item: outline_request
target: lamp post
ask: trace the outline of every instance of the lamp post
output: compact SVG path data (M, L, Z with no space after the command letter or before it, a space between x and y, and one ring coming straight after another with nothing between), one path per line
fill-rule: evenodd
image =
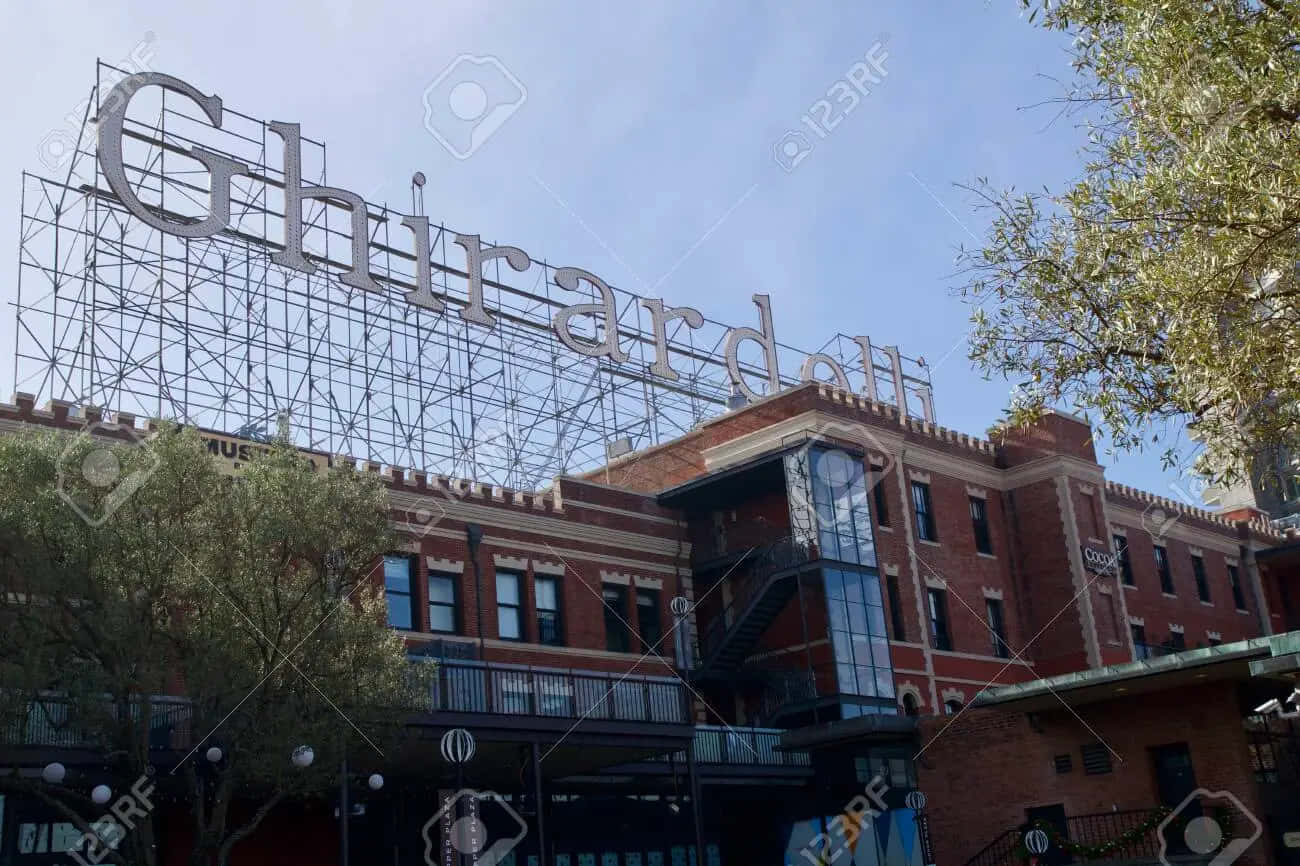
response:
M440 741L440 749L444 760L455 765L456 771L456 794L453 802L452 831L455 832L461 818L466 817L460 814L462 801L466 799L460 795L464 787L464 764L473 758L476 748L475 739L468 730L461 728L453 728L445 732ZM454 841L453 844L458 852L457 860L461 862L466 855Z
M473 569L475 582L476 623L479 639L479 661L484 660L484 627L482 615L482 581L481 566L479 560L479 547L483 537L483 528L477 524L470 523L465 525L468 550Z

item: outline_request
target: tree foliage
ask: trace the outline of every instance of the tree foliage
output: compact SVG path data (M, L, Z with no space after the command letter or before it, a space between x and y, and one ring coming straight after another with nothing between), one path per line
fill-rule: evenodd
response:
M419 703L419 689L398 636L387 628L375 571L393 545L386 492L377 480L348 468L316 469L284 442L276 443L234 477L222 473L194 431L165 428L141 444L48 433L0 437L0 728L10 740L27 738L89 748L106 767L115 794L152 771L157 790L176 792L190 810L194 864L221 863L282 798L336 784L342 750L375 767L400 732L401 711ZM83 831L104 807L92 807L86 795L93 773L72 773L62 785L49 785L13 773L2 781L6 788L42 798ZM116 862L154 864L155 833L151 814L108 855ZM311 745L317 760L307 772L293 766L289 756L300 745ZM206 760L212 746L222 749L219 763Z
M996 190L983 179L974 188L993 217L983 248L963 251L965 295L977 304L970 355L987 373L1006 375L1020 392L1009 411L1013 423L1025 423L1047 406L1061 404L1096 413L1119 449L1141 448L1163 428L1185 424L1203 447L1198 468L1216 480L1240 479L1258 448L1300 445L1300 280L1300 149L1295 130L1300 108L1300 4L1289 0L1210 2L1203 0L1021 0L1040 26L1074 35L1074 80L1061 103L1087 131L1084 174L1061 194Z

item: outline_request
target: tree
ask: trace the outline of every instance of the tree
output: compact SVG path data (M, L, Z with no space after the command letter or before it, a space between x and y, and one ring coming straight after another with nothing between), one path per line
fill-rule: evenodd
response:
M347 467L319 469L279 440L234 477L222 473L194 431L165 427L141 443L47 433L0 437L0 714L0 733L92 750L115 796L136 786L181 794L190 812L193 864L227 864L232 851L282 799L336 785L343 750L375 765L401 731L402 711L419 706L422 683L413 673L399 637L387 627L376 571L395 543L386 492L378 480ZM38 797L81 831L106 836L91 817L107 810L88 801L85 790L99 776L71 772L61 785L12 774L0 780L3 789ZM117 846L91 845L92 855L120 863L155 864L153 803L145 816L110 831L122 836ZM295 767L289 757L302 744L314 749L316 762L306 770Z
M1083 117L1086 162L1082 178L1062 194L998 191L981 179L973 188L993 217L982 249L963 250L964 296L976 303L970 357L988 374L1002 374L1017 383L1018 396L1009 410L1010 423L1027 423L1046 406L1065 404L1097 413L1118 449L1136 449L1160 438L1161 430L1184 423L1202 446L1197 468L1216 481L1241 479L1257 449L1300 445L1300 280L1300 140L1300 5L1292 0L1209 2L1202 0L1040 0L1021 0L1044 28L1074 34L1074 79L1061 103L1063 112Z

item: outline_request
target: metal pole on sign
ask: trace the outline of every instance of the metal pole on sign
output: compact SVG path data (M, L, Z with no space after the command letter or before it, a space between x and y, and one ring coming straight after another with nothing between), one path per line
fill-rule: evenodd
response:
M340 830L339 834L340 848L340 866L349 866L349 816L350 812L348 784L348 765L346 755L341 759L340 778L340 803L339 810Z
M541 776L541 760L539 744L535 741L531 744L532 750L532 772L534 779L534 799L536 810L536 815L538 839L539 866L547 866L547 859L545 825L542 777Z

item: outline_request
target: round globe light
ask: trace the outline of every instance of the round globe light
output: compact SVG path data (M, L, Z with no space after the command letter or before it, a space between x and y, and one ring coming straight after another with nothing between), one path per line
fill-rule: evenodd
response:
M296 767L305 768L310 767L314 760L314 750L309 746L303 745L294 749L291 758L292 762Z
M92 801L98 805L104 805L112 798L112 792L109 786L101 784L96 786L92 789L91 796Z
M223 753L220 747L213 746L207 749L205 756L208 761L215 764L221 761L223 757Z
M374 773L368 777L368 784L371 790L379 791L383 787L384 783L384 779L382 775L378 773Z
M44 767L42 771L42 780L49 784L61 784L66 777L66 767L62 764L58 762L52 762Z

